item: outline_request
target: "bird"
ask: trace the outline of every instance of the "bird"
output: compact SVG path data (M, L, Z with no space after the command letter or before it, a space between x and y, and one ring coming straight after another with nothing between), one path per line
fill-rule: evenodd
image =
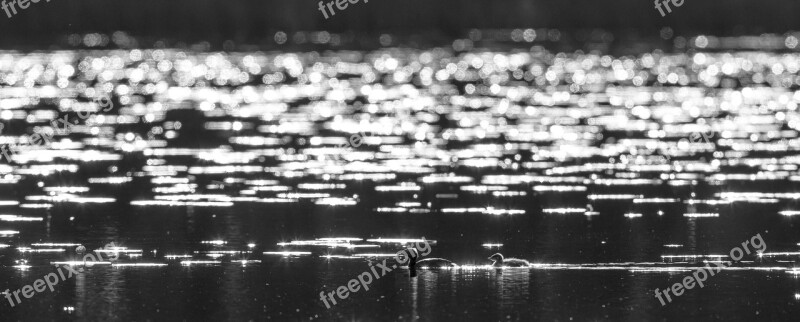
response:
M441 258L430 258L418 260L419 254L417 250L413 248L405 250L408 258L409 258L408 263L409 268L439 268L458 267L458 265L449 260Z
M529 267L532 265L526 260L514 258L505 258L501 253L497 253L487 258L493 261L492 267Z
M416 249L412 248L404 250L405 255L408 259L408 266L410 273L410 277L416 277L417 273L416 268L437 269L447 268L458 267L458 265L448 260L440 258L433 258L423 259L418 261L419 253Z
M458 265L446 259L440 258L430 258L417 261L415 266L419 268L443 268L458 267Z

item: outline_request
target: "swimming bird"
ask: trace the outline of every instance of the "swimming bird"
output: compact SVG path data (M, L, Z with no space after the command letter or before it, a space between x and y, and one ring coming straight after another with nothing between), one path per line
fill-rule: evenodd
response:
M501 253L497 253L487 258L493 261L492 267L529 267L532 265L526 260L514 258L505 258Z
M406 253L409 259L408 264L410 269L413 268L439 268L458 267L458 265L446 259L440 258L430 258L418 260L419 254L417 250L412 248L406 250Z
M443 268L458 267L458 265L448 260L440 258L433 258L423 259L418 261L419 254L416 249L411 248L404 250L405 254L408 259L408 266L410 273L410 277L414 277L417 276L416 268L441 269Z
M448 260L441 258L430 258L417 261L415 266L418 268L441 268L458 267L458 265Z

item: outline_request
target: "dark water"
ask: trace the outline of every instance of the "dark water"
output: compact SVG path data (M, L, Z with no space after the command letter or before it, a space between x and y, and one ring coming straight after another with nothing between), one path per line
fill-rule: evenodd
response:
M96 265L17 305L0 304L3 320L588 320L789 320L796 314L800 290L794 268L798 257L797 185L797 57L767 52L670 54L656 52L634 57L550 53L541 49L513 52L396 49L368 52L198 54L169 50L6 54L1 100L4 142L18 142L24 133L41 133L56 116L68 115L78 123L46 145L22 150L1 171L2 214L23 216L35 221L0 221L0 244L0 289L17 290L56 270L55 261L78 260L74 246L46 246L37 243L83 244L92 251L110 242L127 249L112 263ZM373 238L430 239L432 256L456 261L461 268L420 271L416 279L400 267L327 310L319 295L346 284L407 243L381 243ZM664 306L654 296L654 288L665 289L713 258L681 255L723 255L759 233L767 246L762 256L751 255ZM490 268L487 257L497 252L531 261L531 268ZM109 90L114 107L105 114L92 100ZM322 243L316 239L345 237L359 240ZM92 113L85 121L73 117L78 109ZM270 252L307 252L289 256ZM162 266L124 266L134 263Z
M223 264L186 266L148 254L135 261L169 263L167 267L91 267L77 277L33 297L12 308L3 305L4 316L13 320L68 319L203 320L284 319L383 320L388 318L402 320L478 319L482 320L655 319L709 318L728 319L786 319L797 311L797 278L784 270L762 271L725 271L707 281L707 288L691 290L665 308L653 297L653 288L663 289L687 276L690 272L567 269L485 269L421 270L417 278L409 279L407 269L396 270L372 283L369 291L359 291L327 310L319 299L319 291L331 291L369 269L365 260L310 257L290 258L263 256L256 253L237 255L228 259L262 259L261 263L243 265L222 259ZM609 263L660 261L659 253L671 253L662 246L666 242L682 242L697 245L679 253L720 254L748 239L751 231L769 231L762 233L770 251L795 249L791 220L774 217L755 220L759 212L751 209L720 214L730 222L721 225L714 219L686 220L678 216L667 215L634 223L598 224L608 219L604 214L589 220L546 217L531 221L520 216L503 218L454 215L377 216L353 211L300 211L252 208L227 211L184 210L121 213L99 207L94 210L73 209L74 224L52 222L61 228L39 233L43 240L66 240L57 236L86 236L69 239L100 247L101 240L121 240L123 245L166 253L191 254L200 238L228 237L228 246L247 241L275 250L271 243L296 237L331 236L332 232L346 231L340 235L367 237L418 234L437 238L431 256L443 256L461 263L485 263L484 259L493 252L480 247L480 242L490 240L506 244L501 251L539 263ZM33 267L25 270L3 267L7 287L16 289L56 270L46 262L63 256L21 255L6 249L4 258L28 258ZM791 267L795 264L773 264L768 266ZM359 225L347 224L347 220L357 221ZM133 217L123 222L119 217ZM225 249L247 249L242 246Z

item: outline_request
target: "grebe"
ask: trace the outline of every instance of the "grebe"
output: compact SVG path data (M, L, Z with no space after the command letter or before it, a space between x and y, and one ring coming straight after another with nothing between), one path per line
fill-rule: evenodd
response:
M495 263L492 264L493 267L529 267L532 265L526 260L514 258L505 258L501 253L497 253L487 258Z
M458 265L448 260L440 258L430 258L424 259L417 261L419 254L416 249L411 248L404 251L408 259L407 263L410 271L410 276L413 277L417 276L416 268L420 268L437 269L445 268L458 267Z
M441 268L458 267L458 265L448 260L440 258L429 258L418 261L414 260L416 263L415 267L420 268Z

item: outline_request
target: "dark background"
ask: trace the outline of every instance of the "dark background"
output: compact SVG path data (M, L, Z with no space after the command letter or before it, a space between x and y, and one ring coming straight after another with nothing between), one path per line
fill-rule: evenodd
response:
M553 27L565 29L600 28L612 31L651 33L669 25L678 34L708 33L717 35L756 34L800 29L800 5L796 0L685 0L684 4L665 17L661 17L651 0L423 0L373 0L368 3L358 2L326 21L317 8L317 0L153 0L122 1L115 0L41 0L10 18L0 11L0 46L28 43L50 43L56 37L71 33L126 31L133 36L196 41L207 40L213 43L220 41L255 42L278 31L322 30L335 31L383 31L401 34L424 34L432 32L452 37L463 36L466 29L477 28Z

